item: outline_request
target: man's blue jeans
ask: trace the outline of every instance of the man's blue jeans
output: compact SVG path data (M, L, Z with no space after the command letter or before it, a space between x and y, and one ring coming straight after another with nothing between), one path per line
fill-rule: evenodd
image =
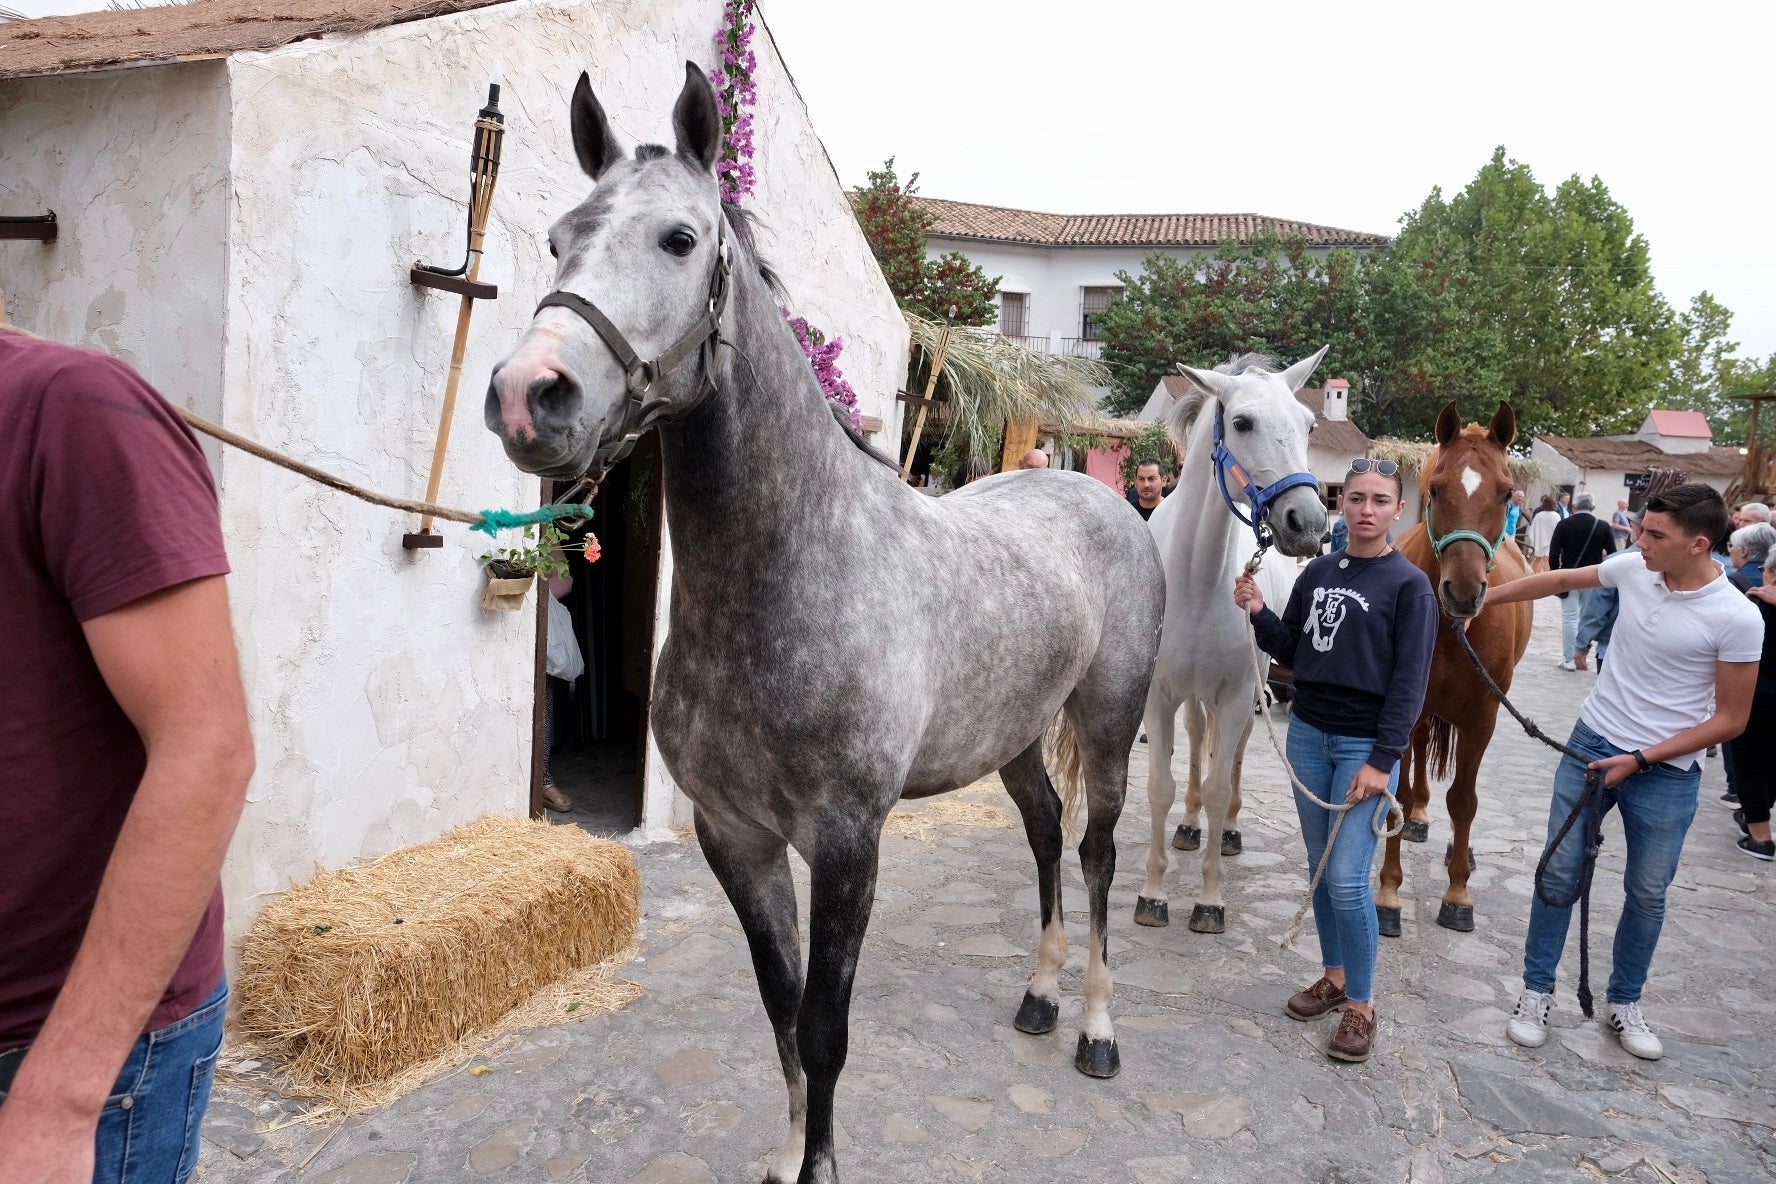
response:
M1577 636L1579 626L1591 589L1578 589L1569 592L1561 602L1562 614L1562 631L1563 659L1569 663L1573 662L1577 649Z
M94 1184L185 1184L198 1160L201 1128L222 1043L228 987L225 981L203 1006L189 1016L141 1037L135 1044L102 1111L97 1132Z
M1378 840L1372 824L1376 810L1385 810L1388 798L1378 796L1347 811L1331 856L1312 900L1324 968L1345 970L1347 999L1370 1003L1379 937L1371 880ZM1374 740L1328 734L1294 715L1289 722L1286 750L1297 777L1321 799L1334 804L1343 803L1351 783L1373 749ZM1308 858L1309 876L1318 868L1336 815L1310 802L1297 790L1294 796ZM1389 779L1389 795L1396 793L1399 771L1397 764Z
M1685 773L1660 763L1648 771L1634 774L1604 794L1604 810L1620 808L1625 839L1624 904L1615 934L1607 999L1613 1003L1639 1002L1662 928L1668 887L1674 877L1687 831L1696 813L1701 769L1695 764ZM1552 994L1573 910L1547 905L1536 895L1532 900L1524 963L1524 985L1531 990ZM1567 755L1557 767L1544 850L1549 846L1582 794L1586 766ZM1549 861L1544 886L1557 899L1566 899L1575 892L1583 858L1582 818ZM1576 723L1567 744L1594 760L1624 753L1581 722Z

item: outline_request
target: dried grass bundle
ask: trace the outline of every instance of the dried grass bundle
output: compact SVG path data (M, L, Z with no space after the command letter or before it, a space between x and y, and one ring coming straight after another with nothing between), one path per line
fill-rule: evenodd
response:
M1003 786L997 775L992 775L949 795L943 795L897 805L886 820L885 830L890 833L929 845L940 833L962 827L1009 828L1022 824L999 806L979 798L1004 795Z
M255 1050L278 1059L294 1088L356 1110L364 1098L402 1092L473 1051L467 1042L494 1029L529 1026L530 1010L543 1009L543 1023L579 1010L611 1010L639 992L631 983L613 983L600 963L631 949L640 921L640 880L633 857L622 844L594 838L575 828L506 817L487 817L429 843L405 849L359 867L323 874L265 907L242 942L236 1035Z

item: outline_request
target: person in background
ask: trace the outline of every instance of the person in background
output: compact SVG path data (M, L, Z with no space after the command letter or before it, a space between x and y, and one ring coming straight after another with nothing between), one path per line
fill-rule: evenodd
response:
M570 613L563 601L573 588L573 577L565 575L549 576L547 590L550 597L546 619L545 741L544 745L542 798L548 809L562 813L571 812L576 804L559 787L553 776L553 756L557 692L567 693L584 668ZM565 560L565 556L557 550L554 557Z
M1157 459L1144 458L1137 462L1132 503L1143 519L1150 519L1153 512L1163 502L1165 485L1163 467Z
M1572 493L1563 491L1558 495L1556 509L1559 516L1563 521L1573 513L1572 504Z
M1616 587L1621 598L1608 664L1584 701L1567 744L1582 757L1564 756L1556 769L1548 819L1543 887L1554 900L1574 894L1584 858L1584 827L1560 831L1582 798L1588 769L1603 774L1603 810L1619 809L1625 846L1624 901L1613 943L1606 1021L1626 1052L1644 1059L1660 1059L1664 1049L1639 1006L1665 918L1668 888L1676 873L1684 839L1698 807L1698 791L1706 749L1746 729L1764 643L1762 618L1710 557L1729 527L1728 509L1716 490L1691 482L1654 494L1646 501L1639 552L1613 556L1603 563L1531 575L1489 591L1489 604L1512 603L1579 588ZM1573 910L1546 903L1539 892L1531 898L1522 990L1505 1032L1512 1042L1531 1049L1544 1044L1558 968Z
M1526 560L1531 557L1527 537L1530 515L1527 507L1525 490L1518 489L1513 492L1511 504L1515 512L1515 529L1511 532Z
M1505 534L1512 539L1517 538L1522 521L1522 517L1525 501L1525 494L1523 490L1515 490L1512 495L1507 510L1505 530Z
M1743 733L1733 740L1740 804L1731 815L1742 833L1736 845L1747 855L1766 862L1776 861L1776 845L1771 832L1771 810L1776 798L1776 549L1767 556L1763 582L1747 593L1757 607L1764 622L1764 644L1749 721Z
M1626 549L1630 540L1630 528L1631 518L1628 499L1618 499L1617 507L1611 516L1611 524L1616 543L1617 549Z
M1020 470L1042 469L1049 467L1050 462L1047 453L1039 449L1032 448L1024 453L1018 465Z
M1545 572L1549 568L1548 549L1555 528L1562 519L1556 508L1556 502L1552 496L1544 495L1530 524L1528 534L1532 571Z
M106 355L37 339L0 324L0 656L0 833L6 845L0 877L0 1182L182 1181L195 1165L227 1008L220 871L256 760L229 612L225 552L215 486L202 449L175 411L134 369Z
M1610 529L1593 515L1594 500L1590 493L1581 493L1576 500L1576 508L1571 516L1557 524L1551 536L1548 565L1554 570L1592 566L1600 563L1615 550L1614 537ZM1559 664L1562 669L1573 671L1581 668L1575 661L1578 627L1590 589L1581 589L1556 594L1562 597L1562 628L1563 654Z
M1770 507L1764 503L1748 502L1741 505L1735 517L1735 527L1757 524L1770 524L1772 515Z
M1729 580L1742 591L1748 592L1753 588L1762 586L1764 565L1776 543L1776 528L1766 523L1752 522L1733 531L1729 537L1727 549L1732 566L1729 572Z
M1590 646L1595 643L1597 647L1597 667L1599 674L1608 649L1619 607L1619 598L1615 588L1599 587L1590 591L1578 628L1574 663L1579 670L1587 670L1587 657ZM1630 534L1628 551L1637 551L1640 531L1640 515L1631 513L1629 526Z
M1251 615L1259 646L1294 673L1296 696L1288 728L1287 757L1302 784L1329 804L1362 803L1347 812L1312 899L1324 973L1284 1005L1289 1016L1307 1022L1343 1008L1342 1020L1325 1050L1332 1059L1361 1062L1369 1057L1378 1027L1372 993L1379 938L1371 881L1377 841L1374 825L1396 793L1400 758L1423 707L1439 616L1435 595L1425 574L1390 545L1388 532L1401 513L1402 482L1395 462L1363 458L1355 461L1343 487L1349 534L1347 549L1315 558L1300 573L1281 619L1265 605L1260 584L1248 574L1235 581L1234 601ZM1295 799L1311 875L1320 867L1335 815L1297 791Z

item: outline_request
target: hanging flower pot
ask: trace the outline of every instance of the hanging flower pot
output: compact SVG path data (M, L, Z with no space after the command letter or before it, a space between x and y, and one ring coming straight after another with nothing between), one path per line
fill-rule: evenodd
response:
M535 579L534 573L523 571L512 564L495 562L487 565L487 581L481 604L483 609L493 611L518 611L523 607L529 590Z
M523 607L530 588L539 577L566 576L568 569L565 552L582 549L589 563L600 555L596 537L588 531L581 542L573 542L558 528L551 524L543 527L539 535L536 526L526 527L519 546L498 548L479 557L485 566L487 581L482 600L483 609L491 611L517 611Z

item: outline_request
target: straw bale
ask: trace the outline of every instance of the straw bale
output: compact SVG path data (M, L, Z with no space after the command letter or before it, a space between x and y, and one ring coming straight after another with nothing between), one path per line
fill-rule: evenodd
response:
M546 1023L571 1011L609 1010L633 997L631 983L614 984L600 963L632 950L640 922L640 878L628 849L572 827L490 816L427 844L404 849L359 867L324 874L266 906L242 942L236 1035L255 1050L278 1059L295 1090L340 1102L363 1098L422 1069L421 1080L464 1055L476 1034L525 1026L528 1011L540 1009Z

